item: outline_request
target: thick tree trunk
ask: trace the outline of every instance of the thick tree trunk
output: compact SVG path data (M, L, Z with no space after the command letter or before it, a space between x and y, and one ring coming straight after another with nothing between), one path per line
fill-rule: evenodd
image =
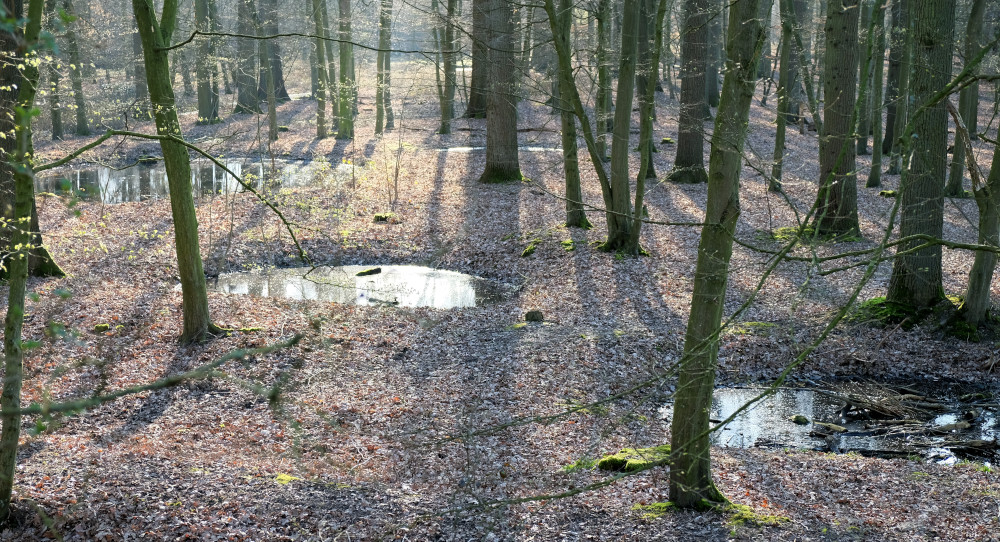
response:
M488 62L489 24L487 18L487 5L490 0L472 0L473 23L472 40L472 61L471 74L468 92L468 101L464 117L469 118L485 118L487 108Z
M709 435L709 416L718 357L719 337L735 228L740 213L739 180L757 63L764 38L763 23L757 16L759 0L742 0L731 5L726 67L721 99L712 138L707 210L699 246L692 299L671 424L672 456L670 471L670 500L679 507L696 507L708 502L725 502L712 480Z
M817 235L859 235L859 221L857 212L856 145L853 137L855 113L858 65L858 42L859 0L828 0L825 55L826 71L824 85L824 128L820 142L820 187L817 197L814 226Z
M340 40L339 49L339 60L340 70L338 111L339 111L337 139L354 139L354 89L355 85L353 67L353 45L351 41L351 0L338 0L338 11L339 27L338 36Z
M678 142L674 167L669 177L670 181L684 183L702 183L708 180L704 165L704 113L707 108L705 86L705 77L707 62L708 21L710 2L706 0L684 0L684 20L681 45L681 95ZM621 100L620 93L617 100Z
M327 72L327 80L328 84L327 93L328 100L331 104L331 111L332 123L335 130L339 123L339 100L336 98L339 94L338 83L337 60L339 52L334 41L326 40L324 43L326 60L326 64L324 68ZM326 30L326 36L330 37L333 32L330 22L329 9L327 0L322 0L320 6L323 25Z
M81 61L79 45L73 23L67 25L66 34L67 53L70 64L70 76L75 108L75 116L76 124L74 132L78 135L89 135L90 131L87 116L88 110L83 91ZM63 0L63 9L71 16L74 12L71 0Z
M910 159L900 184L901 212L900 233L901 239L918 233L941 239L943 227L943 185L947 164L947 116L944 102L939 102L912 119L912 133L919 136L912 138L912 148L905 153ZM911 86L916 104L924 104L950 81L952 66L952 49L954 42L954 22L955 0L915 0L911 5L913 26L912 67ZM931 307L943 298L941 259L942 250L939 244L896 257L888 289L888 301L919 309ZM922 239L899 244L898 251L907 251L924 242Z
M979 51L985 10L985 0L974 0L970 10L965 38L964 57L967 63ZM944 196L953 197L959 197L964 195L963 183L965 166L965 147L959 144L957 137ZM959 98L959 111L966 126L972 128L969 133L971 138L974 132L977 114L973 97L978 94L978 81L962 89Z
M487 4L487 15L489 23L491 40L489 46L489 87L486 129L486 157L484 171L479 180L485 183L520 181L522 177L518 161L517 124L517 78L515 54L516 42L513 7L507 0L489 0Z
M261 113L260 100L256 90L258 85L255 76L260 73L257 67L257 57L256 53L257 45L254 41L248 38L237 38L237 68L234 77L236 81L237 93L237 102L234 110L234 114ZM247 35L256 35L258 30L254 24L256 9L254 0L237 0L237 33Z
M190 162L187 148L176 142L161 139L161 144L167 176L172 213L175 229L175 242L182 293L183 313L183 333L180 340L187 342L205 340L209 335L217 332L218 328L211 323L207 299L206 281L201 259L195 210L190 181L191 177ZM133 10L141 38L151 99L156 103L155 118L158 135L182 138L173 91L169 79L168 56L164 48L170 43L176 19L176 0L165 0L162 19L157 23L152 0L132 0Z

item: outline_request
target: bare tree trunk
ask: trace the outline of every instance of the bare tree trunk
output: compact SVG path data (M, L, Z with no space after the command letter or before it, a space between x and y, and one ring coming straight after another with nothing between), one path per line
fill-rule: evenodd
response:
M266 63L269 67L275 88L275 99L280 102L285 102L290 100L286 87L283 73L283 69L279 45L276 40L268 40L269 59ZM277 0L260 0L258 8L259 26L263 35L273 35L279 32ZM267 99L267 76L262 73L259 78L258 96L262 99ZM262 70L265 63L262 60L261 64Z
M974 0L970 10L965 38L964 57L967 63L979 51L985 10L985 0ZM965 147L959 144L956 138L950 171L945 191L945 197L960 197L965 195L963 186L965 154ZM978 95L979 85L977 81L962 89L959 98L959 111L966 126L973 128L969 133L971 139L976 124L977 113L973 97Z
M487 5L490 0L472 0L473 20L472 43L472 66L468 94L468 103L464 117L469 118L484 118L486 114L488 75L488 45L490 38L489 24L487 18Z
M260 102L256 89L258 85L254 74L258 74L256 49L258 45L248 38L237 38L237 69L235 73L237 92L237 102L234 110L234 114L261 113ZM256 9L254 0L237 0L237 33L247 35L257 35L257 29L254 24Z
M566 212L566 226L590 229L591 225L584 211L583 200L578 159L576 120L570 98L571 94L570 86L575 84L563 70L559 70L559 90L565 182ZM568 50L572 50L570 28L573 4L570 0L560 0L558 18L559 31L553 34L554 40L560 40Z
M684 0L684 21L681 46L681 96L678 143L674 168L669 177L670 181L684 183L701 183L709 181L704 166L704 112L707 108L705 86L705 81L708 32L707 28L710 4L708 0Z
M773 153L773 159L771 175L768 185L768 191L780 192L782 188L782 177L784 150L787 123L789 114L789 98L791 78L791 72L793 68L792 39L794 20L792 0L780 0L779 12L780 10L781 29L779 80L777 90L778 100L776 124L776 134Z
M631 246L633 222L629 166L630 139L632 110L637 60L637 47L639 26L640 0L625 0L621 32L619 72L617 91L617 102L614 114L614 127L612 139L610 189L611 203L606 214L608 236L601 248L611 251L620 251L630 254L638 254L638 245Z
M210 321L206 282L201 259L194 202L190 183L191 175L188 149L177 142L161 139L161 144L168 181L172 213L175 229L175 241L183 304L183 328L182 341L203 341L220 330ZM155 116L158 135L182 138L172 87L169 80L168 54L164 47L170 43L176 20L177 0L165 0L162 19L157 23L152 0L132 0L133 10L141 38L151 99L156 103Z
M479 180L485 183L520 181L522 177L518 161L516 88L517 82L515 51L515 35L513 5L505 0L488 0L487 5L487 16L489 23L491 40L489 44L489 87L486 129L486 159L484 171Z
M598 0L596 17L597 21L598 47L596 54L598 82L595 110L595 115L598 151L602 160L608 160L607 138L612 129L612 95L609 52L611 48L609 40L611 17L611 0Z
M383 122L387 129L391 129L393 125L390 86L391 81L390 72L391 46L392 0L381 0L380 5L379 28L379 50L377 54L376 120L375 134L383 133Z
M709 434L709 416L718 357L719 340L735 227L740 214L739 179L757 65L764 37L763 23L758 16L758 0L742 0L731 5L726 67L721 99L712 138L707 209L698 252L691 306L671 425L672 459L670 470L670 500L677 506L688 508L726 501L712 481Z
M441 120L438 134L451 134L451 120L455 117L454 106L456 87L456 60L455 21L457 6L457 0L446 0L446 12L441 23L439 34L444 36L440 44L441 49L443 84L440 96L440 106Z
M884 98L883 93L884 58L886 45L885 26L885 5L880 2L875 3L873 15L875 19L875 40L873 62L874 60L874 80L872 86L874 93L872 102L874 106L870 116L873 128L872 143L872 159L870 171L866 183L866 187L872 188L881 186L881 172L883 155L881 142L882 136L882 107Z
M856 144L853 137L855 113L858 66L858 42L859 0L828 0L825 55L826 70L824 84L824 130L820 139L820 187L817 197L814 225L817 235L835 234L860 235L857 209L856 166Z
M900 182L901 213L900 238L921 234L941 239L943 230L943 185L947 164L947 120L945 103L939 102L912 119L912 133L920 136L912 138L909 163ZM911 85L916 104L924 104L950 81L954 32L955 0L915 0L911 5L913 26ZM918 309L930 308L944 298L941 263L942 248L939 244L895 257L886 300ZM911 240L900 245L896 250L903 252L922 244L923 240Z
M326 69L317 69L318 84L316 92L317 108L317 113L316 117L317 127L316 138L321 139L328 137L326 122L326 100L328 85ZM326 29L323 24L321 5L324 0L311 0L312 14L316 36L315 40L316 46L317 64L320 68L326 65L326 59L324 39L326 35Z
M198 124L211 124L219 122L217 84L213 79L212 67L215 57L214 39L202 37L198 45L198 57L196 63L197 96L198 112ZM209 30L209 0L195 0L196 30L204 32Z
M353 69L353 45L351 41L351 0L338 0L339 22L339 31L338 36L340 40L339 51L340 78L339 85L339 100L338 107L339 113L337 139L354 139L354 133L354 88L355 84Z

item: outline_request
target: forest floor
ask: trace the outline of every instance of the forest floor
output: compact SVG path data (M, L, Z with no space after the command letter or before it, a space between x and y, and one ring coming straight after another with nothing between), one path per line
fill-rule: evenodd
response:
M761 513L788 518L777 526L739 524L716 512L677 511L652 520L632 507L667 500L667 470L659 467L568 498L555 497L611 478L597 470L565 471L567 464L628 448L668 443L670 425L658 412L673 394L675 363L682 349L699 234L698 227L646 225L641 239L649 257L624 258L597 250L606 226L602 212L589 213L593 230L565 229L560 153L522 151L523 184L478 184L484 152L443 152L435 149L484 145L484 121L455 119L453 135L436 135L436 105L412 89L395 93L397 128L382 138L373 137L371 96L362 96L355 140L314 140L315 101L300 99L279 106L280 124L291 127L270 150L276 157L347 160L363 168L353 182L326 181L269 195L288 216L309 256L321 264L420 264L473 274L510 286L511 295L490 305L450 310L360 306L209 293L213 321L243 331L190 347L177 344L181 324L169 203L165 200L107 206L85 201L69 207L63 197L38 200L45 242L69 276L32 281L24 336L42 343L27 354L24 404L111 392L211 362L235 349L268 345L302 333L298 346L221 366L213 378L132 396L53 420L41 431L27 418L15 486L16 524L0 533L0 540L373 540L1000 540L1000 479L978 462L952 465L790 449L712 448L716 484L726 496ZM908 384L946 379L995 386L996 338L975 343L948 337L934 321L906 330L846 321L792 373L790 382L806 384L847 377ZM813 341L859 283L863 267L825 276L801 262L780 264L734 324L773 323L766 333L751 324L722 336L719 383L770 382ZM772 231L793 225L816 198L817 133L790 131L783 178L788 200L765 191L774 131L773 112L754 99L742 184L739 241L775 250ZM298 265L292 241L274 215L247 193L198 200L202 255L209 275L257 267ZM187 114L184 134L229 157L259 152L260 118L227 119L220 125L196 128ZM647 203L652 221L698 223L704 212L706 185L648 185ZM880 239L894 201L858 187L863 240L815 246L817 255L873 248ZM725 313L731 314L755 292L768 255L736 246ZM521 103L521 146L559 147L558 118L538 103ZM977 211L972 199L946 201L945 238L974 243ZM972 257L967 251L944 251L945 292L962 295ZM159 154L155 144L131 142L88 158L125 164L140 153ZM662 96L654 136L676 138L677 103ZM892 266L885 261L859 293L861 300L884 294ZM591 163L581 155L586 201L599 209L601 195ZM87 140L47 143L40 132L36 149L44 162ZM656 170L663 177L673 160L673 146L659 145ZM545 418L619 394L599 408ZM528 310L543 310L546 321L519 326ZM976 159L987 168L992 150L980 142ZM395 212L392 223L373 223L374 212ZM866 178L869 156L858 157L859 178ZM895 189L899 176L885 176L883 189ZM400 177L392 182L397 155Z

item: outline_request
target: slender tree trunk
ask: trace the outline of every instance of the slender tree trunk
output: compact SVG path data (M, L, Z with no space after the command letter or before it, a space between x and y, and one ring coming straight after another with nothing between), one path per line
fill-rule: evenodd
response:
M881 142L882 136L882 106L884 98L883 93L884 58L886 45L885 26L885 5L880 2L876 2L873 13L875 20L874 32L876 32L873 58L874 64L874 79L872 87L874 92L872 104L875 104L871 116L871 120L873 128L872 143L872 160L868 178L866 182L866 187L872 188L881 186L881 172L883 155Z
M285 102L290 100L286 87L283 72L283 67L281 58L280 47L276 40L268 40L269 57L267 64L271 72L271 77L275 86L275 99L280 102ZM259 27L264 35L273 35L279 33L279 25L278 21L279 15L277 0L259 0L258 12L260 19ZM266 99L267 93L267 76L262 73L259 78L261 87L257 89L260 99ZM262 70L265 63L261 62Z
M88 110L83 91L81 62L79 45L73 23L67 25L66 34L67 53L70 63L70 77L74 100L76 125L74 132L78 135L89 135L90 131L87 116ZM63 8L69 16L74 14L71 0L63 0Z
M184 91L184 96L189 97L194 94L194 89L193 82L191 78L191 73L190 58L191 54L189 49L182 49L178 52L179 68L181 73Z
M392 0L381 0L380 5L379 28L379 51L377 55L376 119L375 134L383 133L383 122L387 128L392 129L392 119L390 93L390 62L391 54L389 50L391 46Z
M317 113L316 117L317 127L316 138L321 139L328 137L326 122L326 100L328 85L326 69L317 69L318 82L316 94L317 104ZM326 29L323 24L321 5L324 0L311 0L312 14L316 36L317 66L326 66L326 60L324 39L326 35Z
M705 76L706 101L709 107L718 107L720 95L719 82L720 64L724 39L722 33L723 3L718 0L711 0L712 4L710 8L708 27L707 54Z
M911 10L914 0L899 0L900 6L901 43L900 74L898 85L893 131L894 137L891 143L890 164L886 174L900 174L903 168L900 142L900 136L908 122L911 104L913 49L912 35L913 31L913 22Z
M331 104L331 113L332 123L336 130L339 123L339 101L337 97L339 94L337 64L336 64L339 53L336 46L336 42L328 40L324 42L326 61L327 79L328 83L327 94L328 100ZM326 36L331 36L333 32L330 22L328 3L327 0L322 0L320 4L321 8L323 25L326 30Z
M826 30L825 62L826 68L824 87L824 130L820 139L820 188L817 196L815 230L818 235L836 234L860 235L857 209L856 176L856 144L853 137L855 113L858 66L858 42L859 0L828 0Z
M611 0L598 0L596 17L597 21L598 47L596 54L598 82L595 110L598 152L602 160L608 160L607 138L612 129L611 123L612 119L611 111L613 106L612 101L612 94L609 52L611 48L609 40L609 27L611 23Z
M901 212L900 233L901 239L919 233L941 239L943 228L943 185L947 164L947 120L945 104L940 101L911 120L913 137L909 163L900 183ZM913 24L913 65L911 85L916 104L924 104L950 81L954 32L955 0L916 0L910 5ZM886 300L918 309L931 307L944 298L941 264L942 249L939 244L895 257ZM923 240L914 240L900 244L897 251L908 251L921 244Z
M260 101L256 90L258 85L254 75L259 73L257 67L256 44L253 40L246 38L237 38L237 68L235 76L237 91L237 102L234 110L234 114L261 113ZM257 29L254 24L256 9L254 0L237 0L237 33L247 35L257 35Z
M884 138L881 144L883 155L889 155L895 143L896 114L899 105L900 73L901 64L908 34L904 19L903 5L907 0L899 0L891 2L891 13L892 23L889 36L889 45L888 68L886 76L885 104L886 112L886 118L884 134Z
M339 20L339 32L338 36L341 41L339 47L339 63L340 67L339 96L338 108L339 112L337 139L354 139L353 111L354 101L354 89L355 83L353 75L353 45L351 41L351 0L338 0Z
M440 107L441 121L438 133L443 134L451 134L451 120L455 117L454 106L456 87L456 62L455 21L457 6L457 0L446 0L446 12L442 21L440 34L444 37L440 44L441 50L443 83Z
M778 192L782 190L782 173L787 121L789 113L789 90L793 60L792 49L792 34L794 22L791 0L780 0L780 8L781 31L779 80L777 90L778 105L776 122L777 126L773 155L771 177L769 181L768 190Z
M570 86L575 84L563 70L559 70L559 87L561 125L565 180L566 214L566 226L590 229L591 225L584 211L583 200L578 159L578 155L576 121L570 97L572 92ZM572 50L570 28L573 5L571 0L560 0L558 18L559 32L553 32L554 39L561 41L568 50Z
M217 333L219 329L211 323L207 299L207 290L200 251L195 210L190 181L191 177L188 149L175 141L160 140L167 175L175 233L175 241L183 304L183 333L180 340L188 342L205 340L209 335ZM170 43L176 20L177 0L165 0L162 19L157 23L152 0L132 0L133 10L141 38L151 99L156 103L155 116L158 135L182 138L173 92L169 79L168 55L164 48Z
M219 122L218 109L218 97L217 88L213 88L212 66L215 58L214 40L203 36L198 42L198 55L196 67L198 117L197 124L211 124ZM209 0L195 0L196 30L204 32L209 30L210 23L209 18Z
M489 24L487 18L487 5L490 0L472 0L473 19L472 42L472 66L468 94L468 103L464 117L469 118L484 118L486 114L488 75L488 49L487 45L490 41L489 32Z
M602 248L611 251L620 251L630 254L638 254L638 246L631 246L633 224L629 164L631 121L637 59L637 48L641 0L625 0L622 24L620 34L621 38L617 100L614 116L614 128L612 136L610 188L611 202L606 214L608 236Z
M858 111L856 150L856 155L868 155L868 138L871 132L870 122L871 114L871 93L867 92L862 100L862 95L865 89L859 89L858 101L857 105ZM876 2L882 2L882 0L861 0L860 4L859 43L868 43L868 34L871 24L872 11ZM870 82L872 79L870 70L872 57L868 56L862 64L869 66L869 73L859 75L859 80L864 79Z
M965 38L964 57L967 63L979 51L985 10L985 0L974 0L970 10ZM953 156L947 184L945 190L945 196L952 197L959 197L965 194L963 186L965 159L965 147L959 144L956 137ZM978 81L962 89L959 98L959 111L966 126L975 129L977 113L974 108L973 96L978 94L979 88Z
M640 6L639 19L637 31L637 47L636 92L638 98L640 111L640 122L644 121L648 115L651 121L656 118L655 109L655 94L647 96L645 91L650 80L656 85L655 66L652 61L656 33L653 27L656 19L657 0L639 0ZM641 160L645 162L644 178L657 178L653 158L654 146L640 142L640 149Z
M757 65L764 37L763 22L757 16L759 0L743 0L731 4L726 67L721 99L712 138L707 209L698 252L691 306L671 425L672 453L669 490L671 502L685 508L702 506L705 501L720 503L726 501L712 481L709 434L709 416L718 358L719 337L735 228L740 213L739 179Z
M950 106L949 111L956 121L956 136L955 141L956 151L959 146L966 147L966 163L973 178L973 192L979 211L978 244L1000 248L1000 146L995 145L992 164L988 180L984 184L979 177L975 159L971 157L971 137L959 112ZM997 262L997 253L989 250L976 251L970 274L965 297L959 313L966 323L976 328L987 320L991 304L991 285Z
M489 89L486 128L486 158L484 171L479 180L485 183L520 181L522 177L518 158L517 125L517 79L515 53L516 42L513 5L505 0L489 0L487 4L487 15L489 23L491 40L489 46Z
M710 4L708 0L684 0L684 21L681 46L681 99L679 121L679 135L674 168L669 177L670 181L684 183L702 183L708 180L704 165L704 112L707 108L705 86L705 74L707 66L707 46L708 32L707 28Z

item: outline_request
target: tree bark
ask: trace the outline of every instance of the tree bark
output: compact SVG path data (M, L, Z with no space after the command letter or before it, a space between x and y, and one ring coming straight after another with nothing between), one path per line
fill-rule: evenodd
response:
M598 84L595 108L595 115L598 151L602 160L608 160L607 138L612 129L612 94L609 52L611 48L609 38L611 19L611 0L598 0L596 17L597 21L598 48L596 53Z
M376 123L375 133L380 135L383 131L383 123L386 129L393 129L393 119L390 88L391 80L391 54L389 50L391 46L392 0L381 0L380 4L379 27L379 50L377 54Z
M857 209L856 146L853 135L854 129L858 65L858 42L859 0L828 0L827 21L825 27L825 39L826 70L824 84L824 128L820 142L820 187L817 197L814 227L817 235L860 235Z
M763 22L757 16L759 0L744 0L731 5L726 67L721 99L712 137L707 211L698 252L691 306L671 425L672 453L669 490L671 502L680 507L699 507L706 501L720 503L726 501L712 481L709 434L709 416L718 357L719 338L735 228L740 213L739 178L757 65L764 37Z
M260 100L256 90L258 85L254 73L260 74L257 68L256 42L248 38L237 38L237 68L235 76L237 91L237 102L234 110L235 114L261 113ZM254 0L237 0L237 33L247 35L256 35L258 30L254 23L256 16L256 8Z
M261 61L261 69L264 69L265 63L269 68L275 88L275 99L280 102L285 102L290 100L286 87L283 72L283 68L280 51L280 47L276 40L267 40L269 56L267 63ZM277 0L259 0L258 13L260 19L259 27L264 35L273 35L279 32ZM258 78L259 84L258 95L261 100L267 99L267 76L262 72Z
M487 18L487 5L490 0L472 0L473 21L472 42L472 61L471 74L468 92L468 101L464 118L485 118L487 106L488 66L488 49L487 45L490 41L489 32L489 24Z
M674 167L669 177L670 181L684 183L702 183L708 180L704 165L704 113L707 108L705 86L705 76L707 65L707 46L708 32L707 28L710 4L708 0L684 0L684 20L681 45L681 95L678 142Z
M912 148L905 153L911 157L900 184L901 211L900 236L904 238L916 234L924 234L941 239L943 227L943 185L947 164L947 120L945 104L940 101L911 120L913 135ZM916 0L911 4L913 27L911 86L916 104L924 104L950 81L954 26L955 0ZM944 298L941 264L941 245L936 245L895 257L886 300L917 309L929 308ZM908 251L924 241L911 241L900 244L897 251Z
M623 16L620 34L621 38L618 85L617 90L617 102L614 114L614 127L612 138L610 188L611 202L606 215L608 232L608 236L602 248L611 251L620 251L630 254L638 254L638 244L632 245L631 241L633 224L629 164L632 107L637 67L637 48L641 0L625 0Z
M985 10L985 0L974 0L970 10L965 37L964 56L967 63L979 51ZM965 147L959 144L956 137L953 156L947 184L945 190L945 196L952 197L959 197L965 194L963 184L965 165ZM979 87L978 80L961 90L959 98L959 111L966 126L973 128L969 131L970 139L975 130L977 114L973 97L978 95Z
M885 5L880 2L876 2L873 13L875 20L875 40L873 60L874 64L874 79L872 87L874 92L872 102L874 106L871 113L872 131L872 159L870 171L866 183L866 187L872 188L881 186L881 172L883 155L881 142L882 136L882 107L884 99L883 92L884 58L886 45L885 26Z
M182 293L183 313L183 332L181 338L183 342L203 341L220 330L210 321L205 275L203 269L198 236L198 227L190 181L191 177L190 163L187 148L175 141L161 140L175 231L175 242ZM168 56L164 48L170 43L176 20L178 0L165 0L161 20L157 22L152 0L132 0L133 11L141 38L151 99L158 105L154 112L158 135L182 138L173 91L169 79Z
M565 180L566 214L566 226L589 229L591 225L584 211L583 200L578 159L578 155L576 121L570 97L571 93L570 86L576 84L565 71L558 69L561 125ZM573 5L571 0L560 0L558 18L559 31L553 34L554 40L560 40L568 50L572 50L571 45L571 21Z
M784 150L787 123L789 114L789 88L791 81L791 72L793 68L792 37L794 18L792 10L791 0L780 0L779 10L781 25L781 30L779 80L777 90L778 104L777 108L776 129L771 176L768 186L769 191L778 192L782 191L782 177Z
M79 44L74 27L71 23L67 28L66 33L67 53L70 63L70 76L75 108L75 135L89 135L90 131L87 116L88 110L83 91L81 62ZM71 0L63 0L63 9L70 15L74 14L73 7Z
M339 60L340 70L338 111L339 111L337 139L354 139L354 88L355 84L353 69L353 46L351 42L351 0L338 0L338 13L339 27L338 36L341 41L339 45Z
M198 124L211 124L219 122L217 84L214 80L212 67L215 62L215 54L214 39L206 37L201 37L198 43L198 57L196 63L196 84L197 92ZM195 16L196 30L204 32L209 31L210 27L209 16L209 0L195 0Z
M515 54L516 42L513 7L507 0L489 0L487 4L487 15L489 23L491 40L489 46L489 88L486 127L486 157L484 171L479 178L479 182L490 183L520 181L522 177L518 161L517 122L517 78Z
M326 57L324 39L326 35L326 29L323 24L321 5L325 0L311 0L312 14L316 36L315 40L317 59L317 65L321 68L317 72L318 81L316 93L317 107L316 121L317 125L316 138L321 139L328 137L326 122L326 101L328 85L327 72L324 68L326 64Z
M441 24L440 35L444 36L440 42L442 65L442 90L440 94L440 111L441 117L438 133L443 134L451 134L451 120L455 117L454 106L456 87L456 63L455 20L458 0L446 0L446 11Z

